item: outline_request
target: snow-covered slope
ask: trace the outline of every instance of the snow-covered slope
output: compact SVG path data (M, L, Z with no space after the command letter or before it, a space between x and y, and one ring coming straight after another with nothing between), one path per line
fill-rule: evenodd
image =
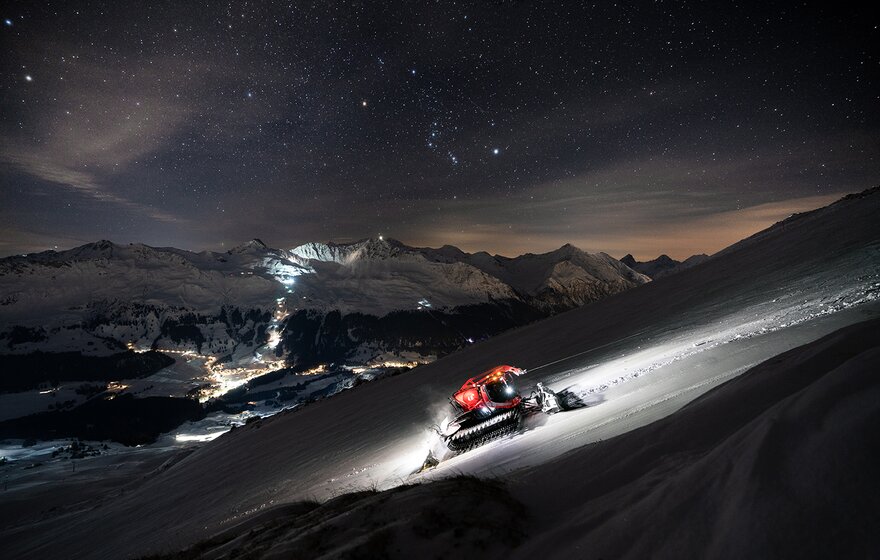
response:
M60 514L8 520L1 535L10 553L24 558L135 556L168 549L167 535L176 534L178 548L214 534L278 503L309 498L323 498L354 489L398 486L425 456L428 426L442 415L447 397L466 377L502 362L533 369L521 383L543 381L557 390L575 382L594 394L594 407L555 415L523 434L454 458L416 481L457 473L517 476L595 442L620 435L669 415L700 395L774 356L880 313L880 233L875 219L880 211L880 191L875 190L770 228L748 243L736 246L692 269L496 337L406 374L372 383L330 399L232 431L153 474L96 507L90 502ZM94 527L102 526L105 537L97 542L91 535Z

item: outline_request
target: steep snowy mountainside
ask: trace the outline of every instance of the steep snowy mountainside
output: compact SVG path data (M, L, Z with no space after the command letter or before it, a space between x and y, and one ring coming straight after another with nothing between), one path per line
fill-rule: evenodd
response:
M664 254L653 260L641 262L637 261L630 253L619 260L620 262L631 268L652 279L657 279L692 267L710 258L709 255L703 254L693 255L682 261L675 260Z

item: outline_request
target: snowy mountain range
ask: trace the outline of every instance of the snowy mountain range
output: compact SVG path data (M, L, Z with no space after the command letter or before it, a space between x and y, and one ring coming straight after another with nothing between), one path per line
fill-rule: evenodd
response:
M605 253L590 254L569 245L545 254L528 254L512 258L480 252L471 255L449 245L437 249L409 247L395 240L369 239L344 245L311 243L292 249L291 254L318 272L314 278L304 278L297 291L308 298L308 307L349 312L358 312L381 316L390 312L425 307L420 301L426 300L432 308L446 309L501 300L518 300L539 307L575 307L649 281Z
M132 348L188 351L235 361L270 350L294 364L330 360L364 361L377 354L407 350L422 356L443 354L473 340L629 289L650 280L604 253L590 254L568 245L550 253L509 258L485 253L468 254L448 245L438 249L409 247L392 239L368 239L349 244L309 243L289 250L273 249L256 239L226 252L196 252L138 244L120 245L105 240L64 251L0 258L0 353L77 351L92 355L104 355Z

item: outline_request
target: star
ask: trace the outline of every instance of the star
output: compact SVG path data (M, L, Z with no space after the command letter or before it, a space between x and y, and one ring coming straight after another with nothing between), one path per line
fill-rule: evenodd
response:
M500 149L496 147L497 148L493 148L492 151L493 155L499 155L500 153Z
M366 100L362 100L361 102L361 106L363 107L367 107L368 104Z

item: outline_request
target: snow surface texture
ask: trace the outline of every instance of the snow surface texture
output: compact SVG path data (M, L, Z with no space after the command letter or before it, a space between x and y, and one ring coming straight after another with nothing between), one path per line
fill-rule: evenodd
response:
M363 386L325 401L236 429L126 488L124 493L95 507L89 502L56 515L44 512L7 521L0 535L12 556L30 558L133 556L177 549L215 534L280 503L332 496L366 488L392 488L406 481L440 479L452 474L507 475L514 479L537 468L593 443L620 435L668 416L703 393L763 361L853 323L877 316L880 304L880 232L875 220L880 210L880 193L876 190L780 224L694 268L515 331L511 331L406 374ZM524 433L452 459L420 477L407 477L422 461L429 443L427 426L442 419L446 398L468 377L502 362L533 369L526 377L558 389L574 384L594 391L598 405L552 416ZM35 491L26 487L16 490L14 481L8 490L10 499ZM102 527L105 537L97 542L91 536L94 527ZM582 466L578 462L563 473L568 476Z

